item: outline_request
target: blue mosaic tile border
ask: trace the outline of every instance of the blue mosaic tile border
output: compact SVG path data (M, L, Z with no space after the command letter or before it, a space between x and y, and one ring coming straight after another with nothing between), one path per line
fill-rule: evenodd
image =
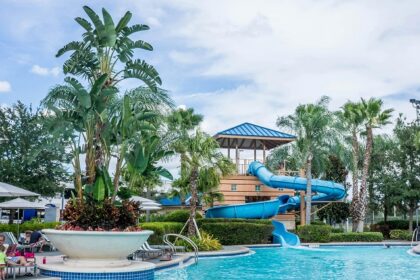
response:
M101 273L87 273L67 272L53 271L41 269L40 272L42 276L58 277L64 280L109 280L113 279L124 280L154 280L154 269L142 271L130 272Z

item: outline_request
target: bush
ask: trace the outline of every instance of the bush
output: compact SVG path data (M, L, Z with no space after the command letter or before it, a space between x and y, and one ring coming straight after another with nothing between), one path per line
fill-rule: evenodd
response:
M390 237L391 239L402 240L406 240L411 241L412 239L412 234L407 230L395 229L390 231Z
M344 233L344 229L342 228L332 228L331 231L331 233Z
M322 243L331 241L330 240L330 235L332 230L331 226L327 225L306 225L302 226L299 226L297 230L298 235L302 241L307 242L317 242Z
M182 230L183 224L184 223L172 222L150 222L148 223L141 223L140 225L142 229L146 230L150 230L154 231L154 234L149 237L148 241L149 243L159 245L163 243L163 235L170 233L174 233L178 234Z
M186 223L189 218L190 212L189 210L184 210L180 209L182 210L175 210L171 212L170 212L164 217L164 221L167 222L173 222ZM202 218L201 214L197 213L196 214L196 219L200 219Z
M201 240L196 236L190 237L192 241L196 244L200 252L201 251L215 251L220 250L222 249L222 245L220 244L219 240L215 238L211 235L205 232L206 231L200 231L202 239ZM187 242L185 240L179 239L176 243L176 245L181 246L185 246L187 252L188 251L193 251L193 249L191 245Z
M350 232L348 233L331 233L330 238L330 242L379 242L383 241L383 236L381 232L366 232L360 233L354 232Z
M254 244L261 244L270 243L271 241L272 232L274 228L271 223L269 224L260 223L242 222L215 222L213 221L208 223L201 221L200 226L201 229L210 234L219 240L221 244L226 245Z
M409 221L405 220L391 220L393 221L388 221L385 223L384 221L378 222L378 223L371 226L371 230L374 231L378 231L382 233L386 238L390 238L390 231L396 229L404 230L408 230L409 228ZM414 224L413 222L413 226L414 228Z

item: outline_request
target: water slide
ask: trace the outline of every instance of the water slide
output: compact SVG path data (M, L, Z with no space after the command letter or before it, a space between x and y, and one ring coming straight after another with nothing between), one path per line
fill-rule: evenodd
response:
M286 213L288 209L296 209L300 204L300 198L296 196L283 195L274 200L236 205L217 206L207 210L206 214L206 218L234 218L257 219L270 218L278 214ZM260 162L254 161L249 166L248 173L255 176L265 185L272 188L283 188L292 189L297 191L306 190L306 185L307 181L306 178L276 175L271 172ZM345 197L345 189L343 185L329 181L314 179L312 181L312 191L317 193L312 198L313 202L340 200ZM277 221L273 221L274 228L273 235L273 239L274 243L279 243L283 246L298 246L300 243L299 239L295 234L288 232L283 224Z

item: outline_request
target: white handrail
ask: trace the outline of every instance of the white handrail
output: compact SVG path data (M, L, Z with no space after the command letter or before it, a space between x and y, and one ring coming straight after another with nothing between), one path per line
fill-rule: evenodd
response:
M197 265L198 261L198 248L196 244L189 238L185 236L178 234L165 234L163 237L163 242L169 246L174 253L176 253L176 249L175 244L169 241L169 237L173 237L180 238L186 241L193 247L195 255L195 262Z
M412 236L411 247L413 247L413 245L414 241L417 241L417 237L418 230L419 228L417 227L413 232ZM416 240L414 240L415 238Z

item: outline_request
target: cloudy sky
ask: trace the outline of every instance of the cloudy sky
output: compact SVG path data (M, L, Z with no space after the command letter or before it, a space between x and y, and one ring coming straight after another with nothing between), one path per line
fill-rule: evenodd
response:
M61 66L65 58L55 58L56 51L67 42L79 39L83 31L73 19L78 16L85 16L81 6L87 3L98 12L100 8L106 7L117 21L128 9L134 14L132 23L147 23L152 29L141 34L140 38L151 43L155 49L152 53L138 52L138 57L144 58L157 67L163 80L163 87L170 91L177 104L192 107L205 116L204 129L211 133L248 121L274 128L277 116L291 113L298 103L313 102L323 95L332 96L331 108L338 109L346 100L357 100L361 97L382 97L387 105L414 119L415 112L408 100L412 98L420 98L420 4L418 0L393 1L381 0L373 1L327 0L251 1L237 0L210 1L178 0L165 1L155 0L83 1L33 0L19 1L3 0L0 12L0 104L11 104L19 100L37 105L51 87L64 81ZM131 82L126 87L137 86Z

